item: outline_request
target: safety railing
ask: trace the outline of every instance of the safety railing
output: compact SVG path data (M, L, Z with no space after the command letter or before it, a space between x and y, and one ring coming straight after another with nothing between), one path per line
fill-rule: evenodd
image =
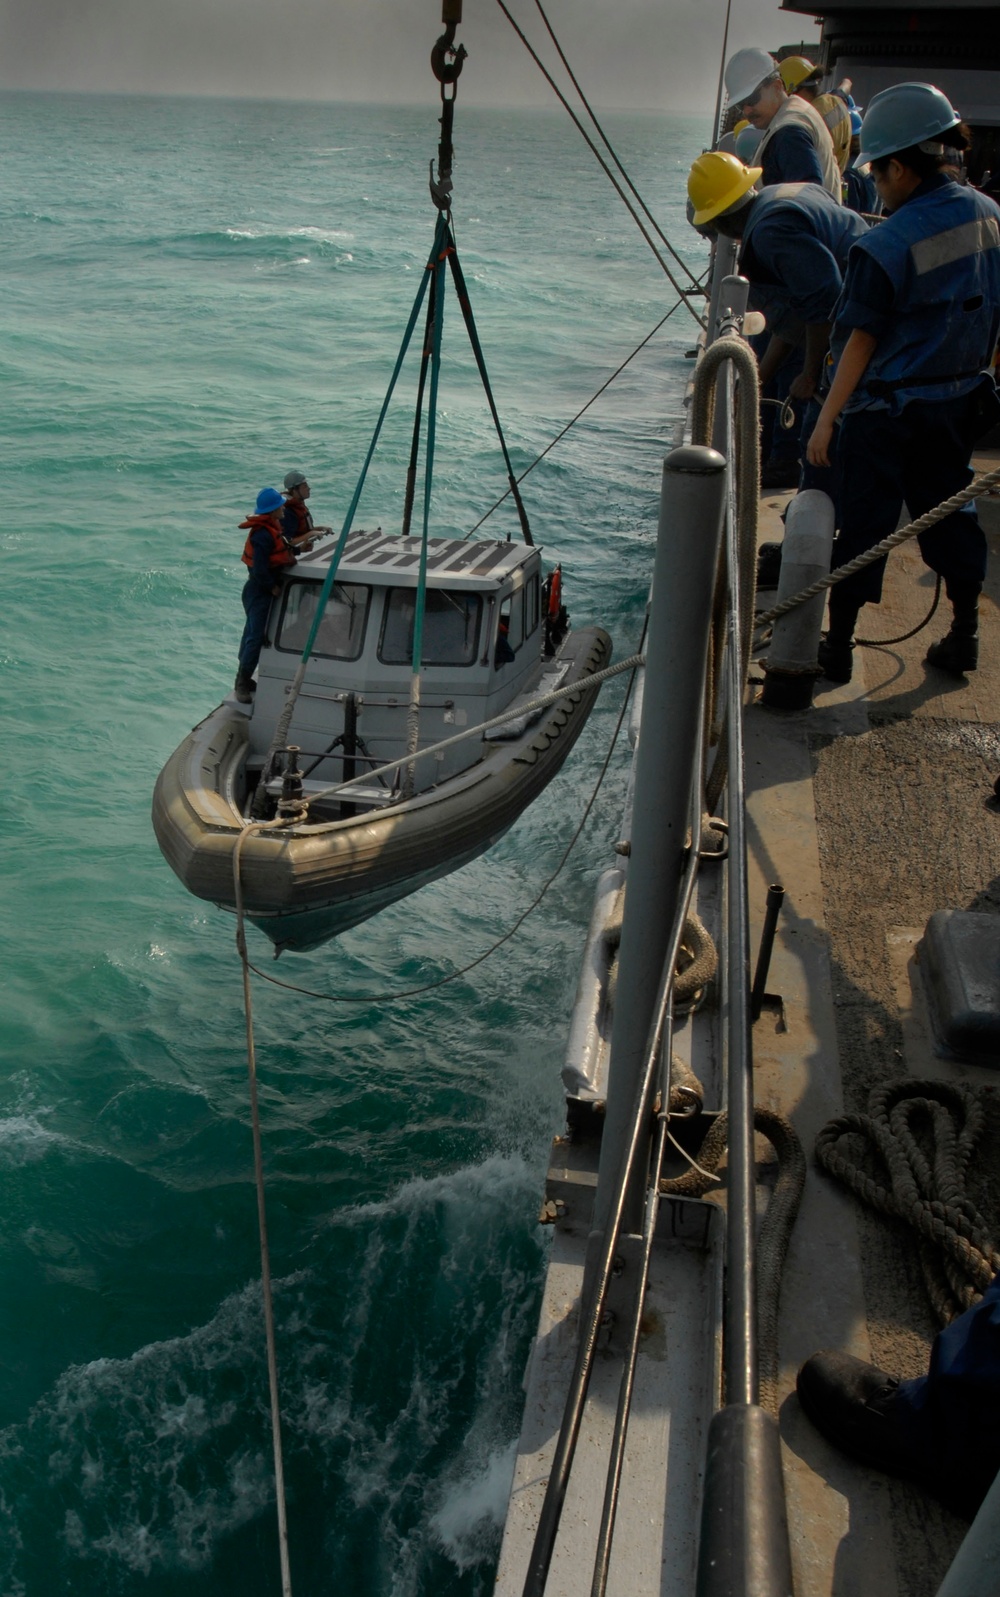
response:
M748 487L757 485L755 366L738 334L747 289L723 251L713 286L709 338L717 328L728 345L700 363L693 412L710 418L717 449L704 442L676 448L664 464L636 766L629 860L600 1166L581 1307L580 1333L561 1426L523 1588L523 1597L543 1597L571 1475L613 1272L622 1293L620 1242L626 1233L642 1237L623 1265L633 1276L616 1412L590 1596L603 1597L608 1577L669 1121L673 985L678 952L697 879L706 790L706 754L725 791L729 834L722 990L728 1132L724 1317L724 1401L709 1425L697 1583L699 1597L741 1592L757 1597L788 1597L791 1579L778 1432L775 1419L760 1406L756 1342L754 1112L743 732L742 712L753 593L740 592L746 559ZM753 427L741 430L754 455L736 470L738 404L753 407ZM724 570L726 598L720 633L713 609L719 570ZM706 749L705 727L714 727L715 750Z

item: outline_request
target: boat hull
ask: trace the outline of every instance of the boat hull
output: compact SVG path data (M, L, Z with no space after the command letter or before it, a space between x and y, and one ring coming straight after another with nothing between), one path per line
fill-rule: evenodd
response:
M483 757L474 767L405 802L322 826L250 835L240 851L240 872L246 917L282 949L305 950L319 945L481 854L500 838L559 770L584 726L600 687L587 687L554 703L517 738L483 744ZM189 892L229 910L235 910L234 852L242 828L237 800L247 748L247 716L231 698L195 727L166 763L155 787L152 812L154 830L163 855ZM574 630L559 652L558 661L567 664L566 686L601 669L610 659L611 641L601 628Z

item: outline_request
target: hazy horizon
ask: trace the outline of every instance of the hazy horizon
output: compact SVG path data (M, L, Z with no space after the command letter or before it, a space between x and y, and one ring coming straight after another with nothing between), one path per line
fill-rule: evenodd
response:
M419 106L435 102L438 90L429 65L430 50L441 29L439 0L284 0L280 7L258 0L129 0L128 11L116 0L0 0L0 90ZM605 0L551 0L548 16L587 95L601 111L701 112L714 106L726 0L617 0L612 9ZM555 96L493 0L465 0L465 18L457 34L470 53L457 90L460 103L503 110L557 106ZM813 19L780 11L773 0L746 0L731 28L727 54L748 43L776 46L815 32ZM572 93L535 6L527 0L510 0L510 9L564 90Z

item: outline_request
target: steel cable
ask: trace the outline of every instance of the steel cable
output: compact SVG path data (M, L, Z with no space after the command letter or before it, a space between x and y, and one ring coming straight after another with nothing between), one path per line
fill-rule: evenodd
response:
M674 248L664 237L667 248L690 278L692 287L685 290L676 278L617 179L566 98L509 10L504 0L497 0L498 5L574 123L625 205L668 279L700 326L704 327L704 319L689 301L687 296L698 291L696 275Z

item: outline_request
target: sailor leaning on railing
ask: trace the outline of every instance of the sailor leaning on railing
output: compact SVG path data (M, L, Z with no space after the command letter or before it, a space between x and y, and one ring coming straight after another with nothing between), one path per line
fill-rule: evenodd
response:
M806 416L801 486L823 486L834 499L839 530L832 560L836 568L893 532L904 503L915 518L968 485L972 447L1000 414L991 371L1000 323L1000 210L991 199L954 179L969 137L950 101L930 84L899 84L874 97L862 121L860 160L868 163L887 218L870 230L854 212L835 205L818 184L777 184L752 194L759 171L720 151L698 157L688 178L693 222L700 230L741 238L740 271L752 281L751 304L766 305L777 330L760 362L765 379L786 352L781 318L798 314L807 325L805 366L791 386L792 396L811 394L825 330L819 300L833 319L829 390ZM986 541L971 503L919 536L922 558L944 580L954 617L948 636L928 649L927 664L959 676L976 667L978 654L978 600L986 570ZM832 681L850 680L854 630L861 605L880 600L884 560L845 580L831 591L829 632L820 647L819 663Z

